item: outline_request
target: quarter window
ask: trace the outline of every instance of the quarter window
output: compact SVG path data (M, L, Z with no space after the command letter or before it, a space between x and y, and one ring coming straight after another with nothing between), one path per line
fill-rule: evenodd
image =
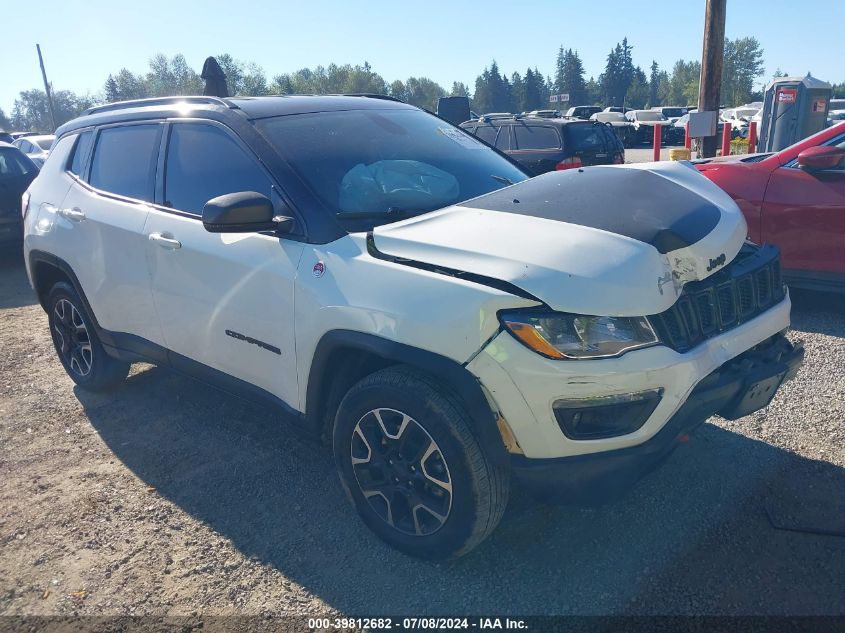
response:
M515 136L517 148L521 150L535 150L560 149L560 139L555 129L550 126L530 126L526 125L514 127Z
M603 126L599 126L604 137L607 151L614 151L618 150L620 151L624 149L618 136L615 131L610 127L605 125Z
M604 151L604 140L602 134L603 125L590 123L574 123L566 125L564 129L567 141L567 147L574 153L586 151L590 152L599 151Z
M99 133L92 161L89 181L91 185L101 190L144 201L153 201L155 169L160 130L160 124L147 124L102 129Z
M76 142L72 159L69 167L69 171L77 176L81 176L84 168L85 162L93 140L93 131L86 131L79 135Z
M224 194L245 191L253 191L271 198L272 188L271 182L258 165L229 135L215 125L182 123L173 125L169 140L165 174L165 206L201 216L205 204L211 199Z

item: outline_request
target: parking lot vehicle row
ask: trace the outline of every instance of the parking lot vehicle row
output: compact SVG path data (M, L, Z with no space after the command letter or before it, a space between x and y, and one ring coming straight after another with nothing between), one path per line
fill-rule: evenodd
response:
M462 128L514 159L533 176L551 171L605 164L621 164L625 162L624 147L620 137L608 126L586 121L536 116L521 117L485 117L480 120L460 124Z

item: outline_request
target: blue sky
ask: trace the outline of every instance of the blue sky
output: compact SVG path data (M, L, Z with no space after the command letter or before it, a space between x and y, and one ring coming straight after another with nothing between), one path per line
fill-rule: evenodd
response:
M559 45L579 50L589 76L601 73L608 50L626 35L633 46L634 61L645 69L653 59L668 69L676 59L700 59L705 0L635 0L507 2L496 0L410 2L406 0L356 2L333 0L315 2L147 0L141 3L107 0L4 0L2 12L6 26L0 65L0 106L8 115L19 90L42 86L34 44L40 42L53 88L85 92L99 92L107 75L125 66L135 72L147 71L147 60L158 51L170 55L181 52L197 70L207 55L225 51L240 59L261 64L268 76L328 63L360 63L366 60L388 81L426 75L448 88L453 80L463 81L472 89L476 75L494 58L507 74L536 66L545 74L551 74ZM756 36L765 48L766 79L779 67L791 74L811 73L831 82L845 82L845 69L840 52L845 1L798 2L785 0L728 0L726 37Z

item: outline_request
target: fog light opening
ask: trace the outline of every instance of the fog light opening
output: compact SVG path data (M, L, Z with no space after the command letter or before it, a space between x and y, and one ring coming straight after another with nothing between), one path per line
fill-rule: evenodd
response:
M560 399L554 402L553 407L554 413L562 432L567 438L577 440L602 439L630 434L641 428L657 407L663 395L663 389L654 389L641 392L586 399Z

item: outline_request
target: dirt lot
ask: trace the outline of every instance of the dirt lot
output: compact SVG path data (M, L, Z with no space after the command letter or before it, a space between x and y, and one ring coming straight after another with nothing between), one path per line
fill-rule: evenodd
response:
M363 528L342 494L328 451L295 438L271 413L160 368L136 365L126 385L111 395L91 395L75 388L54 357L45 317L28 286L18 254L0 259L0 614L411 614L845 614L845 538L773 529L766 508L779 520L799 521L813 528L844 528L845 501L845 301L813 295L795 295L794 336L805 340L808 351L806 366L766 410L735 423L713 419L622 502L596 510L540 506L516 491L504 520L494 536L466 558L445 564L421 563L390 550Z

